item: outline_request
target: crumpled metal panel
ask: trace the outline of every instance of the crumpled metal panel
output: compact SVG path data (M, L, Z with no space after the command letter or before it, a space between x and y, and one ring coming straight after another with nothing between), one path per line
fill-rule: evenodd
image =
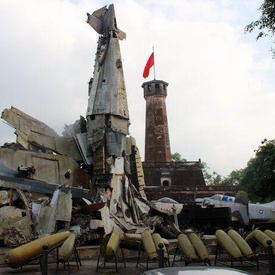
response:
M32 146L41 147L52 151L57 153L71 156L77 160L81 160L81 156L73 139L66 139L60 136L52 129L48 126L42 122L30 116L25 113L14 107L9 108L11 109L4 109L1 118L3 119L11 125L16 129L17 141L20 144L26 149L31 149Z
M99 115L90 117L92 116L87 117L87 143L92 152L94 152L103 145L103 140L105 136L105 115ZM94 156L94 160L96 157L97 156Z
M94 78L91 88L90 95L88 103L88 107L86 116L101 114L110 114L115 115L129 119L129 113L127 103L126 89L125 87L123 71L121 59L120 49L118 40L115 38L110 38L108 45L104 48L102 53L97 53L96 63L99 63L98 58L102 55L106 55L104 62L102 65L103 66L95 65Z
M24 179L12 176L5 176L0 174L0 188L18 189L31 192L38 193L46 194L50 194L56 190L58 188L65 192L71 191L74 198L85 198L91 200L92 200L92 194L91 194L89 189L85 189L81 187L68 187L64 186L60 187L60 185L56 184L49 183L42 181L26 179Z
M114 131L120 132L124 134L124 135L128 135L129 133L129 121L121 118L122 117L111 116L108 123L109 123L108 127L112 129Z
M100 34L104 33L103 32L103 20L102 20L104 15L108 9L106 7L108 6L105 6L93 12L91 16L88 12L87 16L88 15L87 23L88 23Z
M49 206L46 206L41 209L40 214L37 221L37 231L43 234L49 234L55 231L56 227L56 221L70 222L71 220L72 208L72 196L71 192L65 193L59 190L55 190L51 202Z
M116 32L118 36L118 38L122 40L126 38L126 34L122 31L117 28L117 24L115 18L115 14L114 5L110 4L108 8L105 6L99 9L91 14L87 13L88 17L87 22L89 24L100 34L105 34L103 33L107 31L105 30L111 30Z
M78 163L73 159L69 157L61 155L48 154L39 152L28 151L20 150L15 151L11 149L1 148L0 151L0 159L4 162L0 164L0 170L8 170L1 167L5 166L16 171L20 166L29 167L34 166L35 170L35 173L30 175L31 178L34 179L51 183L62 184L71 186L79 184L76 178L74 178L74 171L79 168ZM69 170L73 171L71 177L67 178L63 175Z
M60 192L58 200L56 218L56 220L69 222L71 221L72 207L72 196L71 192L68 192L67 194L63 192Z
M86 114L87 124L87 140L88 146L92 153L93 161L93 170L97 177L94 180L98 182L98 177L100 174L109 173L111 168L108 162L110 157L121 157L126 148L126 137L129 133L129 115L121 55L119 41L125 34L117 28L114 9L114 5L109 5L108 9L106 6L94 12L91 16L89 13L87 22L100 34L98 42L93 75L89 83L89 93L88 105Z
M94 164L93 163L93 158L88 146L87 139L87 134L86 132L84 133L80 133L75 135L75 140L79 150L85 163L85 164L90 165Z
M108 132L107 130L106 139L107 145L108 155L113 156L121 157L122 155L123 148L125 148L125 135L121 134L123 133L114 132L110 130Z

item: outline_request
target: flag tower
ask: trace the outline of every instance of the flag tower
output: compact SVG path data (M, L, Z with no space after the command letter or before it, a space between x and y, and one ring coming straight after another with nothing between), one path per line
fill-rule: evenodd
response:
M160 80L151 80L153 81L145 82L141 85L144 90L144 97L146 101L146 116L145 139L145 162L171 162L171 157L169 136L167 115L166 108L166 104L165 100L167 95L167 89L168 83L164 81Z
M199 185L205 186L204 180L200 164L200 161L194 162L176 162L172 161L171 156L167 114L166 107L167 88L169 84L162 80L156 80L155 73L155 69L154 50L148 60L145 66L143 74L144 78L148 77L151 69L154 65L154 79L143 83L142 86L146 103L145 143L145 156L142 164L146 186L164 186L169 189L163 189L157 191L157 189L146 189L146 193L149 194L148 198L157 199L162 196L172 196L169 190L173 190L173 186L188 186ZM175 196L175 199L179 200L179 198ZM163 192L167 190L167 193Z

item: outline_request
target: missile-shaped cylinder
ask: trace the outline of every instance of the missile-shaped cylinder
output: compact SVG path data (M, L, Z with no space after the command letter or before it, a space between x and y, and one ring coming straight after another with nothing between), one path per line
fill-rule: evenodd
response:
M5 262L9 267L16 268L20 267L29 262L34 258L35 258L42 254L43 249L43 245L47 245L49 250L61 244L69 237L70 233L71 232L67 231L65 232L57 233L53 235L49 236L46 236L30 242L19 247L13 249L8 252L5 257Z

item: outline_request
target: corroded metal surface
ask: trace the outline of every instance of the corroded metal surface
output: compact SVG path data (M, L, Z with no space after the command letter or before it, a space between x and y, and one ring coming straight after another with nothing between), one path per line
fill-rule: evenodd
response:
M80 161L81 157L73 139L66 139L60 136L52 129L48 126L42 122L28 115L15 107L11 107L10 109L5 109L2 113L1 119L3 119L16 129L17 142L26 149L47 151L47 150L61 154L68 155L72 156L75 159Z
M129 133L129 113L127 103L127 98L121 56L119 42L119 34L123 33L117 28L114 8L112 4L108 8L104 7L93 13L92 15L88 14L88 18L87 22L100 34L95 60L94 73L89 85L89 95L87 111L86 115L87 119L87 140L92 152L94 163L94 173L109 173L109 168L105 161L111 156L122 157L122 153L126 148L126 137Z
M34 174L30 174L30 178L35 180L44 181L49 183L65 185L73 186L77 186L80 179L76 177L80 174L78 163L71 157L63 155L52 154L32 151L20 150L15 151L8 148L0 148L0 159L2 159L2 165L0 162L0 173L4 166L14 169L16 171L21 166L27 167L32 166L36 169ZM82 177L83 183L87 186L88 177ZM70 177L64 177L67 171L71 169L71 173ZM17 172L15 176L19 176ZM7 176L7 173L3 174Z

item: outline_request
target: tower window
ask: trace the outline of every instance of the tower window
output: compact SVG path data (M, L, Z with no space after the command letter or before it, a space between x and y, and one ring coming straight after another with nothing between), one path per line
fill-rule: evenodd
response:
M162 186L169 186L169 181L165 180L164 182L163 180Z
M167 176L169 177L161 177L160 182L162 187L163 186L171 186L172 184L171 177Z

